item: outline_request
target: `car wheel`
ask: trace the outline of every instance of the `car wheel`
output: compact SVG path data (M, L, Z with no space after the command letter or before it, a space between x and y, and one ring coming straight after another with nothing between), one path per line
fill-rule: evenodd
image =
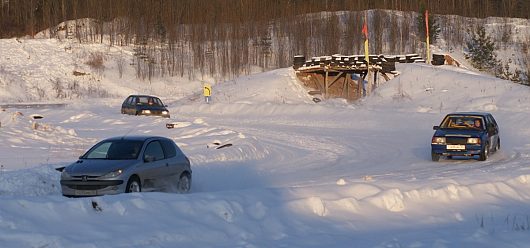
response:
M141 192L141 186L139 178L135 176L132 176L128 181L126 188L125 193L137 192Z
M191 187L191 176L189 173L185 172L180 176L179 181L177 187L177 191L180 193L187 193L190 191Z
M439 161L440 157L440 154L438 154L433 151L431 151L431 155L432 161L436 161L435 162Z
M483 150L481 152L479 156L479 161L483 161L487 160L487 159L489 155L489 145L490 144L486 143Z

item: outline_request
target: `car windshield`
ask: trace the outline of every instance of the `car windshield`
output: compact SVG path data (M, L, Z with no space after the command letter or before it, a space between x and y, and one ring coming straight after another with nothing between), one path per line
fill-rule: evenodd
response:
M443 120L441 126L440 124L440 128L451 129L467 129L482 130L484 126L483 123L483 118L479 116L469 116L456 115L452 116L448 116Z
M91 149L81 158L88 159L94 159L117 160L133 160L137 159L143 144L143 141L135 141L119 140L114 141L109 141L100 143Z
M155 97L141 96L138 99L138 103L136 104L142 105L157 106L161 106L163 105L160 99Z

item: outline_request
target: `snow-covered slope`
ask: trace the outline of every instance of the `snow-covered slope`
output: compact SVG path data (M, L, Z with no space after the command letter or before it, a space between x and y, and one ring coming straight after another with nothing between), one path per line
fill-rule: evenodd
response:
M455 68L420 65L400 65L401 76L381 85L372 96L352 105L338 100L313 103L298 84L291 69L282 69L223 82L213 82L213 104L205 104L201 96L202 82L170 78L147 83L134 79L134 70L127 68L121 81L111 62L97 81L108 94L105 98L55 99L53 87L40 86L46 94L44 99L68 103L64 108L6 109L0 111L0 243L2 247L363 247L528 247L529 240L530 169L527 164L530 153L529 100L530 88ZM141 193L74 199L61 197L58 172L53 169L76 160L77 156L101 138L126 134L149 134L166 136L175 140L192 161L193 181L191 194L159 193ZM63 51L67 44L48 40L0 40L0 46L9 48L9 59L0 58L2 89L10 89L0 99L4 103L40 100L31 90L32 84L45 85L50 78L76 79L71 73L76 62ZM483 162L465 159L430 162L430 141L433 128L448 111L491 111L501 126L502 149ZM126 116L119 113L120 104L126 95L133 92L157 94L169 105L172 118ZM76 51L103 52L103 46L77 46ZM177 128L166 129L166 122L177 122ZM233 145L217 150L214 142ZM31 114L41 114L44 119L32 120ZM96 202L102 211L92 209L92 201ZM30 59L21 51L32 49ZM116 53L111 52L107 61L115 59ZM45 61L53 61L54 66L44 65ZM78 62L79 68L90 69Z
M529 88L492 77L456 67L446 65L437 67L427 65L415 64L413 65L398 65L398 69L404 74L396 78L374 94L375 95L363 103L367 106L378 106L389 107L395 110L437 113L443 113L451 111L529 111Z
M165 96L173 98L181 98L195 89L198 93L202 88L202 83L197 80L189 80L185 78L158 78L152 81L137 79L136 66L133 62L133 49L129 47L109 47L103 44L81 45L74 40L36 39L5 39L0 42L1 53L0 60L0 103L17 102L61 102L83 98L102 98L111 97L124 98L130 94L148 92L152 94ZM95 58L102 58L101 66L93 62ZM120 78L119 67L123 67ZM204 78L213 83L211 79Z

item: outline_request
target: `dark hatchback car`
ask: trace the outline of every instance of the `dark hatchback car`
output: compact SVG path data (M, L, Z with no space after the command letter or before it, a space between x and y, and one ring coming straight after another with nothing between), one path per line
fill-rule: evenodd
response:
M189 160L171 139L157 136L126 136L106 139L98 143L91 148L75 162L63 168L60 182L63 195L71 197L86 196L92 196L145 191L165 191L186 193L191 189L191 177L192 173Z
M439 126L434 126L435 133L432 138L431 147L431 156L433 161L438 161L442 155L451 158L454 156L473 156L478 155L478 160L483 161L487 159L490 153L500 149L500 143L499 128L495 119L490 113L478 112L458 112L449 114L445 117Z
M137 115L152 115L165 117L169 118L170 116L169 112L167 108L158 97L146 95L131 95L125 99L126 100L122 103L121 112L122 114Z

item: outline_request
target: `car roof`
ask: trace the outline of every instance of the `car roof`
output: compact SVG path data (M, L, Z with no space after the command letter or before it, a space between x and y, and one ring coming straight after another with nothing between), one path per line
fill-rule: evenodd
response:
M492 114L485 112L454 112L447 115L470 115L483 116L487 116Z
M149 95L129 95L129 97L149 97L158 98L160 97Z
M169 139L161 136L157 136L139 135L125 135L123 136L118 136L105 139L103 140L106 141L127 140L128 141L145 141L149 139L167 139L165 140Z

